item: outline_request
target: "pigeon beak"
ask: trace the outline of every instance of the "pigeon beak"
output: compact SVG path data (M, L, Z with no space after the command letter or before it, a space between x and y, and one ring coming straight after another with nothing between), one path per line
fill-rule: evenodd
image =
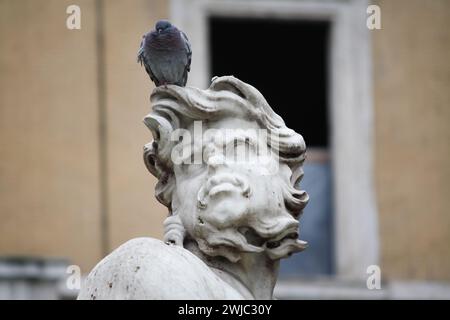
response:
M162 30L161 29L157 29L158 33L159 34L160 34Z

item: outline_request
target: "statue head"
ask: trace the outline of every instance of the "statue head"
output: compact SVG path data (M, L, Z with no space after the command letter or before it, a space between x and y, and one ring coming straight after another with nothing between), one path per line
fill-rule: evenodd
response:
M210 87L206 91L190 87L169 86L155 88L151 96L153 111L143 120L152 132L154 140L144 147L144 160L148 169L158 180L155 193L158 200L169 209L169 216L165 222L165 242L181 245L186 241L195 241L202 252L209 256L222 256L233 262L238 261L243 253L249 252L265 254L271 259L276 260L302 250L306 243L298 239L298 219L308 200L306 192L297 189L303 174L302 167L305 157L305 144L301 135L286 127L284 121L273 111L259 91L253 87L231 76L214 78Z

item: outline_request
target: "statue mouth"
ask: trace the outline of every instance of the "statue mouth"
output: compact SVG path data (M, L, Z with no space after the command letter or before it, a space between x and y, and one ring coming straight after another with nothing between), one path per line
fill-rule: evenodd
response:
M259 233L252 227L240 227L238 230L245 238L248 244L253 246L258 247L264 250L273 250L277 248L282 247L284 243L291 242L296 242L298 239L298 224L299 223L295 222L285 228L282 232L274 236L269 238L263 236Z
M307 243L298 239L298 232L290 227L276 237L270 239L261 237L252 227L240 227L236 233L231 230L227 230L224 234L216 234L212 235L206 239L198 239L198 243L201 250L205 253L211 255L221 255L233 262L240 261L242 253L266 253L268 257L274 260L285 258L296 252L302 251L307 247Z

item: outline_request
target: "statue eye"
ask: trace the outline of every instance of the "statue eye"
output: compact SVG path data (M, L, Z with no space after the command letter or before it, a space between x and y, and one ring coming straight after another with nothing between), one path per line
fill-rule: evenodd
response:
M228 146L233 145L234 149L241 145L245 145L246 149L249 148L255 148L255 147L254 143L249 139L251 138L246 137L245 139L239 138L234 138L232 142L228 143L227 147L230 147Z
M196 157L195 153L192 153L189 157L185 158L180 165L181 170L185 173L187 174L194 175L202 172L202 168L204 167L204 163L201 157L201 161L200 163L196 163Z

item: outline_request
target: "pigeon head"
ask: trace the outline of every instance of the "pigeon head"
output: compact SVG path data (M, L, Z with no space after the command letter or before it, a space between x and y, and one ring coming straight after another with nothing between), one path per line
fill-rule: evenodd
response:
M171 28L172 26L172 25L169 21L165 20L160 20L156 23L155 28L155 30L159 33L164 32L166 30Z

